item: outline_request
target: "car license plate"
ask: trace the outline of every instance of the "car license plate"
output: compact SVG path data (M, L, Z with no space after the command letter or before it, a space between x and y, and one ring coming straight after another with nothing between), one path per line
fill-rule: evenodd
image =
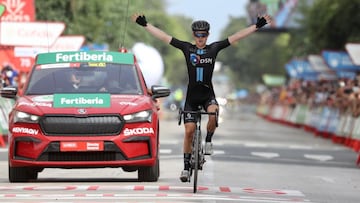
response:
M60 151L103 151L104 149L104 145L103 141L62 141L64 142L60 142Z

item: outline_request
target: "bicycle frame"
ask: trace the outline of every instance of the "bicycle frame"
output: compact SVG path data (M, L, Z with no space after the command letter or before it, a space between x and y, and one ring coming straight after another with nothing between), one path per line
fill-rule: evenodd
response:
M201 131L201 116L204 114L211 115L215 115L216 121L216 126L218 126L218 112L206 112L201 109L200 107L198 111L184 111L181 109L179 109L179 113L178 122L179 126L181 123L183 113L184 114L190 113L191 114L195 114L196 118L196 126L192 142L192 150L190 162L191 167L190 170L190 175L191 177L194 172L194 183L193 192L196 194L197 190L198 170L202 170L204 163L206 162L204 154L203 147ZM190 178L189 181L190 183Z

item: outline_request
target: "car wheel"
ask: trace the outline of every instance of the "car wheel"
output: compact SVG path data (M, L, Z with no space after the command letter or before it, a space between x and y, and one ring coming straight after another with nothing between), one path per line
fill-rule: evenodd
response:
M26 167L10 167L9 165L9 174L8 179L9 177L9 182L27 182L30 180L36 180L38 176L38 171L32 168Z
M156 164L155 162L154 166L146 167L140 167L138 170L138 180L142 182L156 182L158 180L159 176L159 159L157 156L156 160Z

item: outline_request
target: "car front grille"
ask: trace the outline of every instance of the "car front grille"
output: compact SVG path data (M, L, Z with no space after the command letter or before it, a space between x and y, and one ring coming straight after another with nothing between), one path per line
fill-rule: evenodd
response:
M104 115L98 116L100 115L84 117L66 116L61 116L55 115L57 116L46 116L41 119L40 125L44 133L49 136L53 135L57 136L58 135L81 136L96 135L115 135L119 134L122 129L124 122L119 116L115 115Z
M108 161L125 160L125 158L122 152L121 151L113 142L105 141L104 144L104 151L82 151L62 152L60 149L60 142L51 142L47 148L42 152L38 159L38 161L80 161L78 162L87 161Z
M48 160L46 161L113 161L117 160L117 153L115 152L100 152L102 153L96 152L50 152L52 153L48 153ZM125 158L123 158L119 160L123 160Z

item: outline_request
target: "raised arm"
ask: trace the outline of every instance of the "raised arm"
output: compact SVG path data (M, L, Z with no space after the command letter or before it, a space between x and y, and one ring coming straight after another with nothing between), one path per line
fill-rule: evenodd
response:
M230 36L228 38L230 44L234 44L235 43L241 39L246 37L253 33L257 30L264 26L265 25L269 23L271 23L271 18L269 15L265 15L263 16L258 18L257 23L241 30Z
M166 33L162 30L158 28L147 22L145 16L143 15L138 14L134 14L132 17L132 20L138 24L142 26L152 35L157 38L166 43L170 43L170 42L172 38L169 34Z

